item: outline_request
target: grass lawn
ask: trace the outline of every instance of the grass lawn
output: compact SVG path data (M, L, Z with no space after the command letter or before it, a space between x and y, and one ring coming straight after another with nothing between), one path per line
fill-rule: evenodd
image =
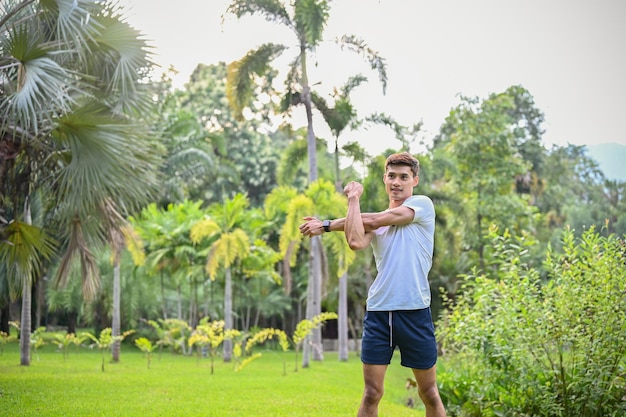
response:
M155 353L149 370L144 354L132 346L123 344L120 363L110 363L110 352L106 355L105 372L101 371L101 353L84 348L71 348L66 362L55 346L47 345L32 354L30 367L19 366L19 343L11 343L4 346L4 352L0 359L0 416L40 417L45 416L159 416L272 417L321 416L326 417L355 416L359 405L362 389L361 361L352 352L348 362L339 362L336 352L326 352L324 362L311 361L309 368L295 370L295 360L293 351L286 354L259 350L263 355L238 372L234 371L233 363L226 364L217 358L212 376L210 359ZM423 409L410 409L405 404L409 396L415 397L416 393L405 388L406 379L412 376L411 371L399 365L399 354L396 354L387 374L385 395L379 409L380 417L424 416ZM283 375L283 357L287 362L287 373Z

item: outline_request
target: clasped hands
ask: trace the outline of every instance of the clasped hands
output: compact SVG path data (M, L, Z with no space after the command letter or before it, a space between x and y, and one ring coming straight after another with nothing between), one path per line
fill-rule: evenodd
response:
M323 222L315 217L307 216L302 219L306 221L299 226L300 233L304 236L318 236L324 233ZM353 198L359 198L362 194L363 190L363 186L359 183L354 181L351 181L345 186L343 191L348 199Z

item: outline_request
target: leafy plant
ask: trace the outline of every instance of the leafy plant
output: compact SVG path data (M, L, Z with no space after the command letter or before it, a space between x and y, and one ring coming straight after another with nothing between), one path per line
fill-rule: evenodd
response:
M315 329L319 327L328 320L337 319L338 315L332 312L325 312L315 316L311 320L305 319L301 320L297 325L291 340L288 337L284 331L277 329L270 328L261 330L254 335L246 344L246 351L249 352L253 346L266 342L268 340L276 338L283 352L287 352L290 343L292 343L295 349L295 371L298 371L298 353L307 336ZM286 374L286 364L283 360L283 373ZM248 363L252 360L249 360L245 363Z
M136 339L134 343L141 351L145 353L147 360L147 367L149 370L150 366L153 352L158 346L157 344L153 345L151 341L145 337L141 337Z
M227 330L224 329L225 323L223 320L209 322L208 318L204 318L196 328L190 337L188 343L190 347L196 346L198 353L207 351L211 360L211 374L214 374L214 361L217 354L218 347L226 340L230 340L242 334L240 331L235 329Z
M30 346L34 353L38 361L39 357L37 353L39 348L47 343L44 338L44 334L46 330L45 327L38 327L35 331L31 333L30 340Z
M246 352L250 352L255 345L262 344L269 340L276 338L283 352L288 352L290 344L287 334L283 331L279 329L269 328L265 328L255 333L247 342L245 348ZM255 354L250 357L251 359L245 361L239 369L240 370L253 360L261 356L260 354ZM286 375L286 362L283 356L283 375Z
M66 361L68 356L69 346L73 345L78 346L83 342L85 336L77 336L73 333L68 333L66 334L55 334L53 337L59 349L63 354L64 361Z
M449 368L441 374L440 393L449 406L450 415L466 416L517 415L580 417L625 415L626 407L623 396L626 391L626 301L626 250L623 240L613 235L601 236L591 227L577 240L572 230L567 230L562 237L563 253L547 252L544 265L547 282L538 270L528 268L524 260L532 241L528 236L513 239L506 231L500 236L494 228L490 231L491 246L495 251L489 268L482 274L472 274L458 302L443 319L439 327L439 336L448 355Z
M94 342L90 347L97 347L101 351L102 355L102 360L101 369L103 373L105 370L105 355L108 350L110 350L114 343L118 341L120 342L127 336L133 333L135 330L129 330L118 336L112 336L112 328L104 328L100 333L99 338L90 333L84 332L82 336L91 340Z
M181 351L184 355L188 354L186 347L188 343L188 339L193 331L186 321L178 319L159 319L158 321L150 320L148 322L156 331L159 339L156 343L159 347L166 346L170 346L173 350L175 352Z

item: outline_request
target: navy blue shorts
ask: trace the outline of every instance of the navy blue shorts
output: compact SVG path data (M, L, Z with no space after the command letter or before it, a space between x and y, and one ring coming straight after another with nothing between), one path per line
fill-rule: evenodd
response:
M430 308L416 310L398 311L367 311L364 319L361 355L361 361L366 364L389 365L395 349L397 346L401 355L401 365L413 369L428 369L436 364L437 356L437 346Z

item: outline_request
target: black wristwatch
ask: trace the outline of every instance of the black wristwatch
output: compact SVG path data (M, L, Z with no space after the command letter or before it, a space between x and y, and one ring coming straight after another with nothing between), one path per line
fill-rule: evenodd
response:
M330 228L331 220L324 220L323 223L323 227L325 232L329 232L331 231Z

